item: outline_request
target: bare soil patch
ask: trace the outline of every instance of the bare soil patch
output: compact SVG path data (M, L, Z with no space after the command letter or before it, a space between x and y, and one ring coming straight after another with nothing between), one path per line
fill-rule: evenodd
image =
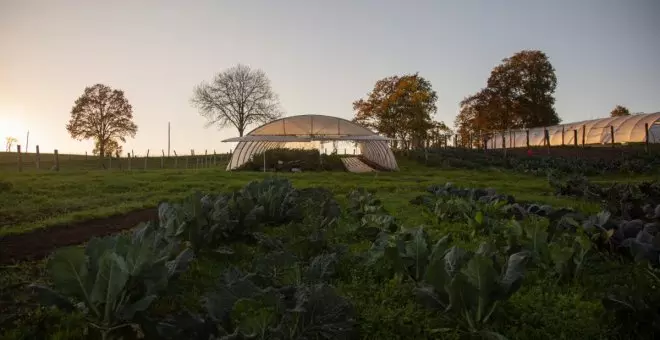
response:
M42 259L58 248L83 243L96 236L104 236L135 227L141 222L146 222L157 218L157 208L148 208L124 214L61 225L44 228L22 234L0 236L0 264L9 264L15 262Z

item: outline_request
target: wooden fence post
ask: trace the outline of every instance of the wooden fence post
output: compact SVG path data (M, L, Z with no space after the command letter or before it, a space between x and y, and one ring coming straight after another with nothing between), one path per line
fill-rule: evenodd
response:
M213 166L216 166L217 165L216 160L216 152L217 151L213 150Z
M649 151L649 124L647 123L645 123L645 152L648 153Z
M186 157L185 158L186 162L185 163L185 168L188 169L189 165L189 160L190 156Z
M175 168L178 168L178 156L175 150L173 150L175 157Z
M39 145L36 145L36 158L35 156L36 169L40 169L40 150Z
M144 170L147 170L147 166L148 162L149 152L150 151L148 148L146 156L144 159Z
M164 157L165 159L164 149L162 149L161 165L161 169L164 168Z
M127 167L128 171L131 171L131 160L132 156L129 152L128 156L128 160L127 160L128 162Z
M109 158L109 166L108 170L111 170L112 168L112 153Z
M86 150L85 152L85 161L89 160L88 159L88 155Z
M586 146L585 145L586 137L586 125L583 125L582 132L582 147Z
M577 147L578 147L578 133L577 129L574 129L574 146Z
M22 172L22 158L21 145L17 145L17 156L18 168L18 172Z
M562 146L566 145L565 144L565 128L566 127L562 126Z
M611 124L610 128L611 140L611 145L614 149L615 143L615 137L614 132L614 128Z
M526 147L529 148L530 146L529 130L528 128L526 131Z
M56 149L54 150L55 164L55 171L59 171L60 170L59 157L58 150Z
M544 130L544 136L545 142L547 149L547 153L550 154L550 150L551 144L550 146L549 132L547 128L545 129Z

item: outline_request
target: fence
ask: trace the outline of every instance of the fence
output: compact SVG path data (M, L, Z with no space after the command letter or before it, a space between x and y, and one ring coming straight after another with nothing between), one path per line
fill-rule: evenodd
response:
M191 149L189 154L177 154L176 150L173 155L167 156L164 150L155 155L148 149L144 155L136 155L133 151L122 157L106 157L102 159L98 156L86 154L61 154L57 148L50 153L42 153L38 145L33 153L27 153L21 152L21 147L17 146L17 152L0 152L0 171L43 171L48 170L52 171L69 170L124 170L128 171L139 170L178 169L193 169L219 167L224 169L232 153L217 153L213 151L204 150L203 154L196 154L195 150Z
M637 125L625 124L629 121L622 121L617 124L608 124L612 119L601 119L588 122L527 129L501 131L454 137L454 145L463 147L493 149L521 148L567 146L581 147L590 146L609 146L614 147L618 145L637 144L643 144L647 150L650 144L660 144L660 123L638 122Z

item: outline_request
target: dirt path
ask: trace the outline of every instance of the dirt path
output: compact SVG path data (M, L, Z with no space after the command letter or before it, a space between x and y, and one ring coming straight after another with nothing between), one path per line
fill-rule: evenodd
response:
M157 212L155 208L134 211L126 214L90 220L40 229L23 234L0 236L0 264L9 264L14 262L40 259L46 257L57 248L72 245L83 243L95 236L103 236L134 227L141 223L157 218Z

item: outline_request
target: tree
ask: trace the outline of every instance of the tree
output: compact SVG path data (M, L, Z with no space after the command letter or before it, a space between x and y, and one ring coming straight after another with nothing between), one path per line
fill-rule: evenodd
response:
M487 82L487 86L501 102L502 108L509 109L500 111L503 113L508 111L509 115L505 121L514 128L529 128L559 124L560 120L553 107L555 100L553 96L557 82L554 68L544 53L537 50L523 50L503 60L503 63L494 68Z
M15 137L13 137L9 136L5 138L6 146L5 148L6 152L10 152L13 145L15 143L18 141Z
M240 64L216 75L211 83L203 82L194 88L193 95L191 101L193 106L197 108L202 116L207 119L206 127L214 125L221 127L233 126L239 131L239 136L243 136L246 127L256 123L265 123L281 117L278 97L271 88L270 82L263 70L253 70L247 66Z
M503 59L502 63L493 69L487 81L487 86L475 94L467 97L461 103L461 110L455 121L461 139L471 138L476 135L486 138L494 133L512 129L524 129L558 124L560 120L554 108L555 100L553 96L557 82L554 68L549 61L546 54L537 50L523 50L508 58ZM482 143L483 141L472 138L473 143Z
M612 117L616 117L627 116L631 115L631 114L628 108L625 107L620 105L618 105L611 111L610 116Z
M105 146L103 157L119 157L123 151L123 148L116 140L112 139ZM101 155L100 152L100 146L98 140L95 142L95 146L92 152L95 155Z
M442 147L450 139L454 132L443 122L433 122L433 126L428 132L427 147L438 148Z
M101 83L85 88L84 93L76 100L71 112L71 118L66 128L72 137L78 140L89 139L94 139L97 151L102 158L108 155L107 150L115 149L119 145L118 141L125 142L126 136L134 137L137 132L137 126L133 121L132 107L124 95L124 91L113 89Z
M395 76L384 78L376 82L373 90L368 94L366 99L359 99L352 104L356 114L353 121L375 130L388 137L401 140L405 149L412 147L422 147L427 143L432 129L436 127L436 123L432 120L431 115L437 111L436 103L437 95L429 81L415 73L411 75Z

